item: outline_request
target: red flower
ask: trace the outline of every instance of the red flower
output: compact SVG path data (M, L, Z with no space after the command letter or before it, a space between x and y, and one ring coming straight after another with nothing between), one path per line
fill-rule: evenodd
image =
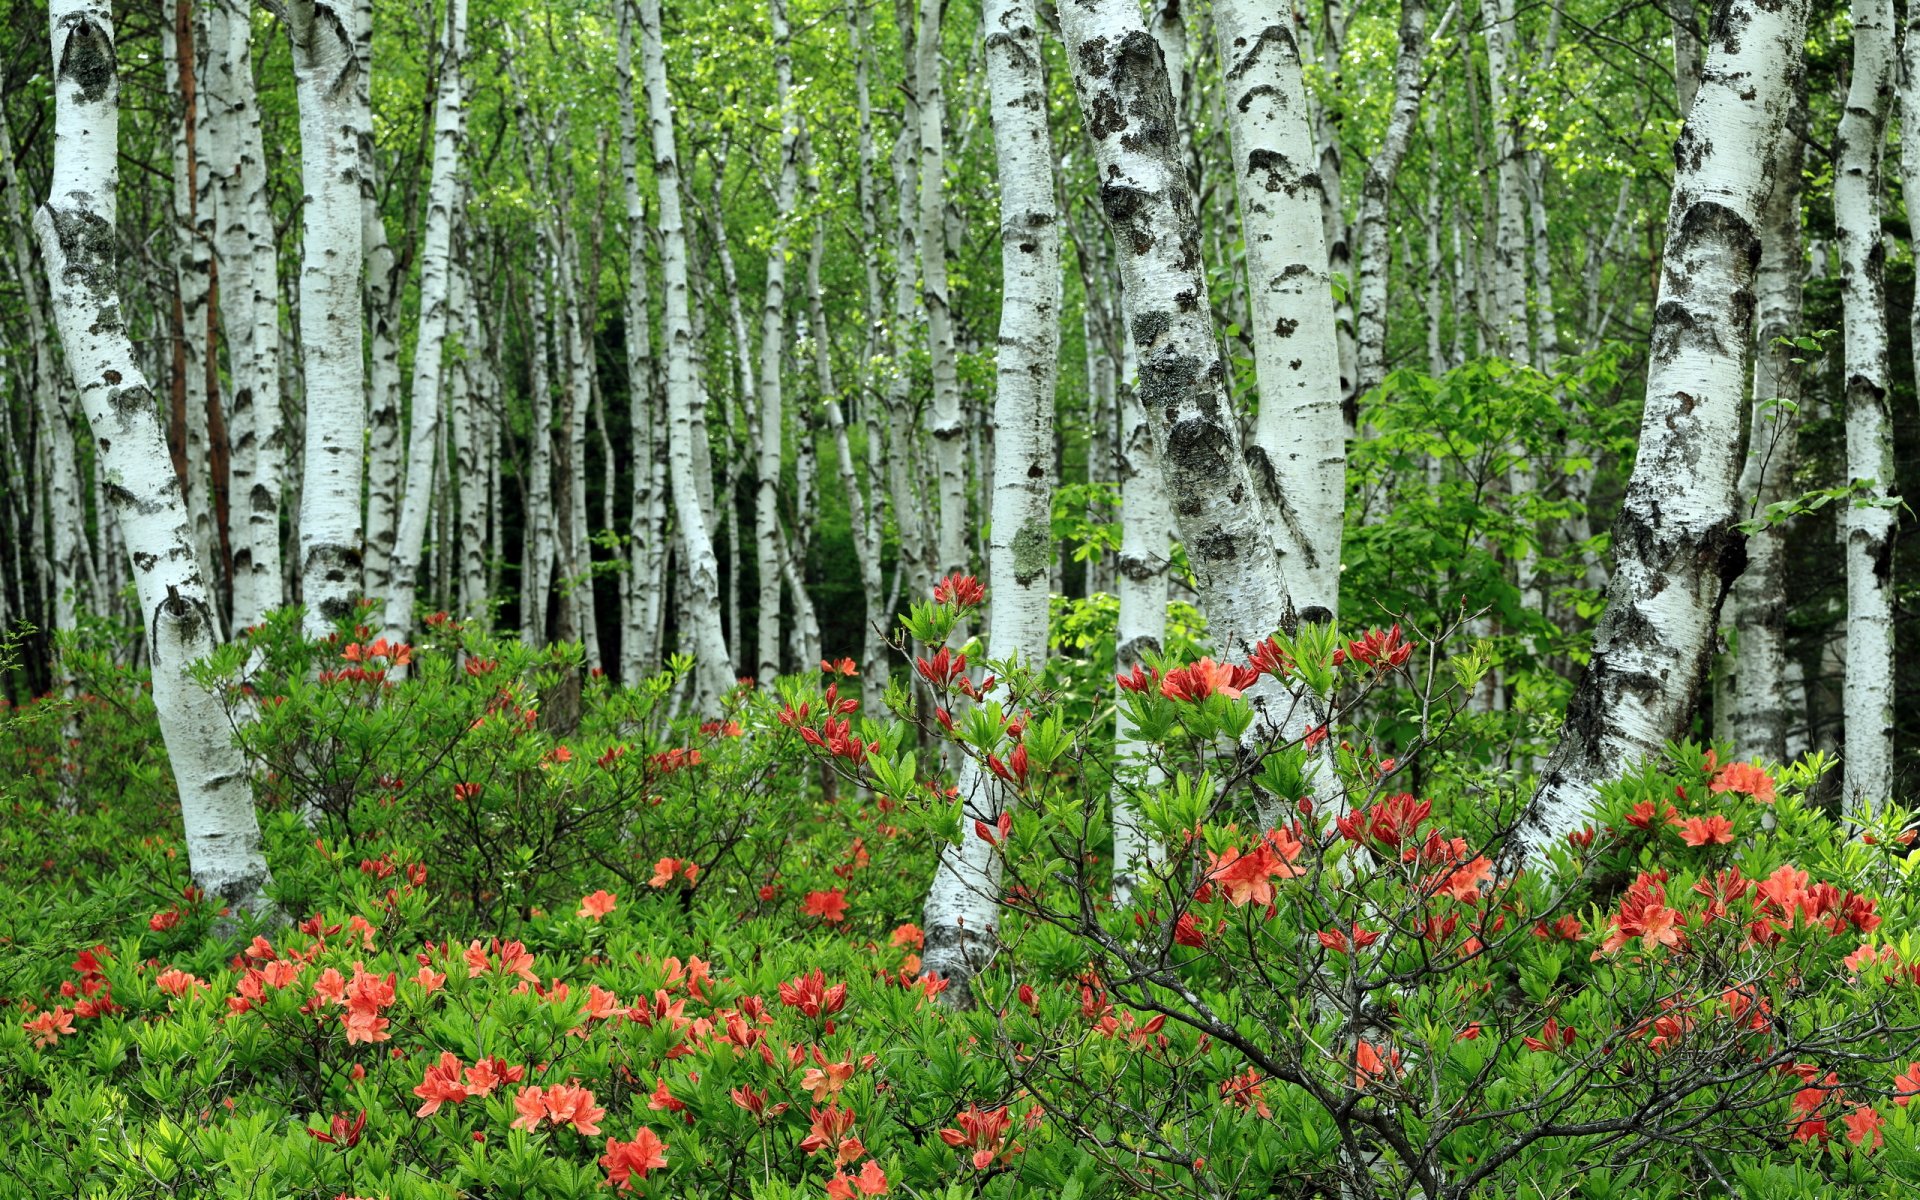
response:
M933 592L934 602L944 605L950 603L964 609L984 604L986 596L985 589L974 576L956 572L935 584Z
M170 909L164 912L153 914L149 920L149 927L151 931L162 932L171 929L178 925L181 918L177 909Z
M1245 855L1231 846L1221 855L1210 855L1211 863L1207 876L1208 881L1220 884L1226 890L1228 902L1237 907L1252 903L1264 906L1273 902L1274 894L1271 878L1276 875L1287 879L1302 874L1301 870L1280 859L1264 840L1251 852Z
M1410 794L1402 793L1390 797L1356 813L1350 813L1337 819L1336 825L1342 836L1355 844L1364 845L1370 840L1389 848L1396 848L1414 837L1419 827L1431 815L1431 801L1417 800Z
M957 1128L942 1128L938 1134L948 1145L959 1149L972 1148L971 1162L976 1170L985 1170L1001 1152L1011 1126L1011 1114L1005 1106L984 1111L971 1104L967 1109L956 1114Z
M1881 1131L1883 1119L1875 1109L1866 1105L1858 1105L1843 1118L1848 1130L1848 1141L1856 1146L1864 1146L1868 1153L1884 1144L1884 1137Z
M569 1124L582 1135L597 1135L600 1131L597 1123L606 1113L605 1109L595 1104L592 1091L570 1084L558 1084L543 1089L538 1086L523 1087L514 1098L514 1106L519 1115L511 1124L514 1128L532 1130L544 1117L556 1125Z
M1256 646L1249 660L1250 667L1258 673L1266 674L1278 679L1283 678L1295 668L1291 658L1280 646L1276 639L1270 637Z
M1408 662L1413 646L1402 638L1400 627L1396 624L1386 631L1372 630L1360 639L1352 642L1343 650L1335 650L1332 662L1337 666L1349 661L1370 667L1399 668Z
M38 1016L23 1022L23 1028L33 1035L36 1048L43 1048L57 1042L61 1036L71 1036L77 1032L72 1022L73 1013L64 1006L57 1006L51 1010L43 1012Z
M1733 840L1733 824L1724 816L1716 813L1706 818L1690 817L1680 824L1681 836L1687 845L1695 847L1717 844L1730 844Z
M967 660L965 654L954 655L948 648L943 646L930 658L916 658L916 668L919 674L932 685L944 687L952 686L956 680L963 679L967 668Z
M442 1052L438 1063L427 1068L422 1082L413 1089L413 1094L426 1102L416 1111L416 1116L423 1118L433 1115L444 1103L460 1103L469 1096L469 1091L460 1083L461 1065L459 1059L450 1052Z
M1907 1073L1895 1077L1896 1089L1893 1096L1894 1102L1897 1106L1906 1107L1915 1096L1920 1096L1920 1062L1910 1063Z
M581 917L589 917L597 922L616 909L617 896L601 889L583 898L577 915Z
M356 1146L366 1125L368 1113L362 1109L351 1122L344 1113L335 1115L331 1118L329 1131L323 1131L307 1128L309 1135L319 1142L337 1146L342 1149L350 1149Z
M1198 702L1217 692L1233 699L1239 698L1245 688L1252 685L1258 678L1259 672L1251 667L1237 667L1231 664L1214 662L1210 657L1204 657L1189 666L1169 671L1161 678L1161 694L1170 699Z
M633 1141L623 1143L609 1136L606 1143L606 1153L599 1161L608 1171L608 1184L621 1190L631 1190L634 1175L643 1180L649 1172L666 1166L666 1144L648 1128L642 1127L637 1130Z
M811 891L806 896L802 914L817 917L828 923L837 923L845 920L846 906L845 894L842 888L822 891Z
M1137 693L1143 693L1151 690L1158 675L1135 662L1129 673L1116 674L1115 681L1120 688Z
M1538 1037L1527 1036L1522 1039L1527 1048L1537 1051L1556 1052L1563 1048L1572 1046L1577 1036L1577 1032L1573 1026L1560 1026L1556 1018L1549 1017L1542 1028Z
M1775 784L1769 775L1757 765L1750 763L1730 763L1719 769L1708 786L1711 793L1733 792L1746 795L1760 803L1772 803L1775 798Z
M1263 1075L1251 1068L1245 1072L1222 1081L1219 1090L1223 1102L1238 1108L1255 1112L1262 1118L1270 1117L1271 1113L1263 1098Z
M1396 1050L1391 1052L1383 1059L1378 1048L1363 1039L1357 1042L1355 1057L1356 1070L1354 1088L1363 1090L1373 1081L1385 1078L1390 1069L1395 1075L1401 1074L1401 1054Z
M810 973L780 984L778 990L781 1002L786 1006L797 1008L808 1017L837 1013L844 1007L848 987L844 982L827 988L823 971L817 968Z

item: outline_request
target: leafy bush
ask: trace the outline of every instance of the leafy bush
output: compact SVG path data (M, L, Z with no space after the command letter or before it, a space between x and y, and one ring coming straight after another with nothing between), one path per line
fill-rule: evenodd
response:
M1616 783L1555 864L1514 865L1503 850L1522 782L1475 772L1480 727L1459 717L1488 660L1394 629L1351 638L1314 626L1268 644L1255 671L1195 659L1177 625L1173 659L1109 685L1110 663L1068 645L1047 665L938 658L958 605L920 605L907 623L918 645L880 717L843 694L851 664L731 694L717 721L681 719L672 674L623 690L581 674L575 654L529 649L441 619L420 645L383 645L358 629L316 645L279 617L205 668L225 691L256 778L284 925L231 932L193 889L171 820L152 795L152 723L136 677L118 668L89 683L88 731L123 757L83 753L79 811L59 808L57 702L0 713L11 821L0 829L0 986L15 1014L0 1025L1 1196L584 1197L618 1191L695 1197L1272 1195L1893 1197L1920 1180L1920 1136L1907 1103L1920 1089L1920 957L1911 835L1893 810L1860 837L1806 799L1824 760L1771 768L1680 745ZM999 948L962 1013L920 962L919 912L938 838L987 839L1005 871ZM1115 803L1133 805L1158 848L1116 903L1110 827ZM952 767L975 757L1006 815L961 829ZM1332 715L1300 737L1272 730L1259 709L1300 702ZM1144 757L1115 759L1116 708L1145 736ZM1102 614L1091 605L1063 615L1094 646Z

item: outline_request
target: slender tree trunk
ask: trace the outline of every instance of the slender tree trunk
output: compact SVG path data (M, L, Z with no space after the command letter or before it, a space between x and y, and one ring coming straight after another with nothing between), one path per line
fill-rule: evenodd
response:
M1402 0L1393 108L1380 148L1367 164L1357 222L1360 254L1357 319L1356 392L1363 395L1379 385L1384 377L1386 360L1386 329L1391 250L1387 217L1392 190L1420 114L1424 55L1427 44L1427 11L1424 0Z
M1513 0L1481 0L1488 65L1489 101L1495 136L1496 221L1493 240L1495 348L1500 355L1519 363L1529 362L1527 318L1527 276L1523 171L1518 131L1519 123L1518 98L1509 92L1514 33Z
M1801 220L1803 142L1792 132L1783 137L1775 185L1763 212L1760 261L1755 286L1758 314L1749 442L1738 493L1754 513L1791 496L1797 464L1802 375L1796 348L1779 342L1802 333L1802 297L1805 272ZM1786 761L1788 729L1798 722L1787 677L1785 528L1771 525L1752 533L1747 539L1747 568L1734 584L1731 597L1738 652L1730 718L1732 737L1741 756Z
M140 596L156 709L178 789L191 868L197 885L237 909L263 915L272 909L264 890L271 882L243 759L219 699L189 675L191 664L216 650L218 626L191 534L191 517L168 456L147 380L136 365L123 318L114 259L117 174L117 55L108 6L99 0L53 0L49 13L55 96L54 170L49 198L35 222L53 288L53 310L71 370L111 485L108 493L121 525Z
M400 507L384 613L385 636L403 642L411 632L416 589L435 472L435 452L440 437L441 369L451 317L449 289L453 271L452 252L465 121L461 64L465 51L467 0L448 0L435 109L434 147L420 282L420 318L413 362L406 484Z
M791 99L792 64L784 0L770 0L776 95L780 124L778 185L776 189L774 221L779 230L768 249L762 310L758 398L757 485L755 503L755 550L759 592L758 602L756 675L763 686L771 684L780 672L780 650L782 580L779 546L781 535L779 504L783 462L784 401L781 375L785 346L786 265L790 244L785 228L797 201L799 127Z
M1047 656L1052 501L1054 484L1053 406L1059 354L1060 254L1045 76L1038 25L1028 0L989 0L985 11L987 61L1001 206L1002 304L996 363L995 460L989 560L991 581L988 658L1040 668ZM924 908L925 968L950 980L956 1005L967 1003L968 980L977 971L997 923L1000 861L991 846L973 834L975 820L992 825L1013 798L1011 791L968 757L958 782L964 807L959 845L943 845Z
M1876 502L1870 506L1851 506L1843 513L1847 591L1847 648L1844 693L1843 801L1849 813L1862 805L1877 811L1893 792L1893 534L1895 526L1893 436L1888 400L1889 378L1881 212L1883 147L1892 91L1894 9L1890 0L1853 0L1853 70L1838 131L1833 200L1840 252L1840 277L1844 328L1847 470L1852 482Z
M1271 525L1270 540L1296 606L1337 613L1345 480L1344 428L1336 324L1321 229L1314 220L1321 201L1319 179L1302 165L1313 162L1313 141L1307 123L1299 51L1289 30L1261 6L1246 0L1219 0L1214 9L1215 30L1229 94L1227 108L1251 289L1253 348L1261 402L1253 437L1252 474Z
M674 507L686 555L681 573L689 603L679 614L695 658L692 706L697 713L714 712L721 695L730 688L734 679L719 620L719 574L704 510L700 504L693 457L699 451L693 428L696 401L686 239L682 215L672 104L668 90L658 0L638 0L643 62L663 246L663 278L666 312L664 336L668 353L669 448Z
M918 31L914 47L919 143L919 243L922 281L921 298L925 306L933 391L925 426L935 448L938 477L937 575L968 571L967 532L967 490L964 438L966 431L958 380L947 267L945 180L945 110L941 48L943 0L920 0Z
M1679 117L1683 120L1689 115L1701 82L1702 46L1696 22L1694 0L1668 0L1672 19L1676 105Z
M285 11L299 98L304 189L302 263L298 317L301 337L306 414L299 524L305 628L309 637L325 637L335 622L352 612L362 568L361 500L364 400L362 295L363 231L361 142L371 139L371 120L357 76L365 69L359 50L368 36L350 5L319 0L287 0Z
M1724 21L1717 21L1701 89L1680 139L1649 357L1647 394L1638 453L1613 539L1616 564L1587 673L1573 695L1561 736L1518 833L1526 851L1537 857L1580 826L1601 785L1685 733L1709 663L1722 600L1745 559L1736 492L1741 411L1750 362L1760 222L1778 163L1778 146L1800 68L1808 7L1799 0L1773 6L1733 0Z
M639 153L638 123L634 98L633 34L634 12L632 0L619 0L618 61L621 163L628 242L628 267L624 329L629 396L629 420L632 479L627 570L623 582L626 620L623 626L621 682L630 686L659 665L657 634L660 599L654 562L664 551L665 509L653 468L658 437L655 373L651 345L651 313L646 249L647 221L638 172Z

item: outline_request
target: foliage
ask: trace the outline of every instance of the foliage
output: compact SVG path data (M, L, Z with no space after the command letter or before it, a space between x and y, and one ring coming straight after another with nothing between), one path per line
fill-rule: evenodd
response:
M281 905L298 924L230 935L190 886L172 822L140 778L154 734L137 675L116 668L88 685L121 698L86 718L123 756L85 759L81 811L61 813L50 777L58 706L0 712L11 821L0 832L0 986L15 1014L0 1025L3 1196L589 1197L615 1187L672 1196L1304 1196L1344 1186L1382 1196L1887 1196L1920 1183L1920 1137L1905 1101L1920 1091L1920 967L1912 838L1895 809L1860 839L1806 798L1828 760L1768 768L1682 745L1616 783L1554 870L1515 868L1500 849L1513 800L1460 709L1490 667L1483 647L1450 657L1402 627L1353 636L1315 625L1269 643L1252 669L1212 664L1176 620L1168 659L1112 685L1097 605L1068 611L1058 657L1039 671L981 662L943 644L978 588L913 608L911 661L931 703L898 681L883 718L841 693L852 664L737 692L705 727L673 717L673 673L625 690L580 675L573 650L533 650L439 618L419 645L371 644L359 629L313 644L279 616L204 669L226 689L257 781ZM973 984L979 1007L954 1013L918 961L918 906L937 837L986 838L1006 871L999 956ZM1110 901L1110 806L1136 804L1160 849L1124 905ZM1000 820L960 829L948 768L972 754L1011 801ZM1287 739L1259 711L1305 690L1332 708L1331 722ZM1115 708L1152 744L1147 762L1112 760Z

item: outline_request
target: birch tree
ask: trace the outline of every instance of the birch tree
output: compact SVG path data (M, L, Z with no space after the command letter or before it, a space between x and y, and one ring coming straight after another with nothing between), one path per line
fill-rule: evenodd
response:
M1402 0L1395 68L1393 106L1382 144L1367 164L1357 222L1360 260L1359 269L1356 341L1356 392L1363 395L1378 386L1384 377L1386 358L1386 323L1391 251L1387 215L1394 184L1420 114L1428 15L1424 0Z
M693 707L699 713L711 712L734 681L719 619L720 591L718 569L695 474L694 408L696 404L686 238L682 210L672 102L668 89L658 0L638 0L643 62L661 235L667 369L668 439L673 504L683 555L682 581L687 602L678 614L695 657Z
M407 468L384 612L385 636L403 642L411 632L417 580L428 517L440 427L442 361L451 319L449 289L453 267L451 259L464 127L464 104L461 64L465 51L467 0L448 0L434 117L434 147L420 282L420 316L413 363Z
M995 439L989 568L991 583L987 658L1037 668L1047 659L1054 475L1053 411L1060 338L1060 234L1053 179L1046 82L1038 27L1029 0L986 0L986 48L1001 209L1002 304L996 362ZM972 834L976 820L991 826L1012 799L1010 790L968 757L959 784L963 807L960 844L942 846L924 912L925 969L943 975L955 989L954 1002L965 1004L968 983L997 923L1000 862L993 847Z
M1888 401L1888 357L1881 215L1881 173L1886 121L1892 97L1894 9L1890 0L1853 0L1853 68L1838 133L1833 191L1834 217L1839 243L1844 336L1847 472L1863 497L1844 511L1847 611L1843 711L1844 715L1843 798L1848 810L1864 805L1877 810L1893 792L1893 508L1893 438Z
M1248 0L1221 0L1214 8L1214 25L1228 93L1227 111L1250 287L1254 356L1261 401L1253 435L1252 472L1270 522L1274 552L1297 606L1337 613L1345 479L1344 425L1336 323L1319 211L1324 200L1306 110L1299 49L1290 30L1263 7Z
M190 667L216 649L217 626L205 576L192 539L190 513L168 455L148 379L137 366L122 309L115 258L119 64L109 8L104 0L51 0L49 15L55 98L54 167L49 196L34 222L52 283L52 307L69 368L96 440L140 599L156 711L179 794L189 859L196 885L239 911L265 915L272 910L264 890L271 884L242 754L234 743L220 699L192 678Z
M300 111L303 233L298 316L303 358L306 414L299 526L305 629L309 637L325 637L334 622L350 613L361 582L362 544L360 503L363 472L364 350L361 275L363 264L362 141L371 139L371 115L359 100L366 94L357 77L365 67L360 49L367 36L354 6L327 0L285 0L283 18L290 38Z
M1517 833L1524 850L1538 857L1578 827L1600 784L1684 734L1706 673L1722 600L1745 561L1735 489L1740 463L1740 417L1752 352L1753 292L1763 210L1777 171L1777 149L1801 60L1808 8L1795 0L1776 5L1734 0L1710 41L1701 87L1679 141L1648 368L1647 392L1637 458L1613 537L1615 564L1587 673L1572 697L1559 741Z
M1738 491L1752 513L1791 497L1798 452L1802 375L1798 348L1783 341L1802 332L1802 294L1805 271L1801 219L1803 144L1797 133L1783 138L1774 188L1763 211L1760 260L1755 283L1757 318L1749 442ZM1730 725L1740 755L1786 761L1788 732L1795 719L1786 670L1787 563L1784 526L1768 524L1747 537L1747 568L1734 583L1732 622L1739 642ZM1796 102L1796 115L1805 112L1803 97Z
M785 228L798 198L798 114L793 110L790 37L784 0L770 0L777 105L780 123L778 184L776 188L774 220L779 229L767 251L758 386L759 426L755 520L756 561L759 579L757 677L763 686L770 685L779 673L781 598L783 583L779 502L781 487L784 408L781 371L785 347L786 266L790 242Z
M926 429L933 442L938 475L937 575L967 571L967 496L963 418L952 319L947 263L945 178L946 164L945 133L946 111L941 49L943 0L920 0L918 30L914 46L919 166L918 240L921 265L921 299L925 308L933 390Z

